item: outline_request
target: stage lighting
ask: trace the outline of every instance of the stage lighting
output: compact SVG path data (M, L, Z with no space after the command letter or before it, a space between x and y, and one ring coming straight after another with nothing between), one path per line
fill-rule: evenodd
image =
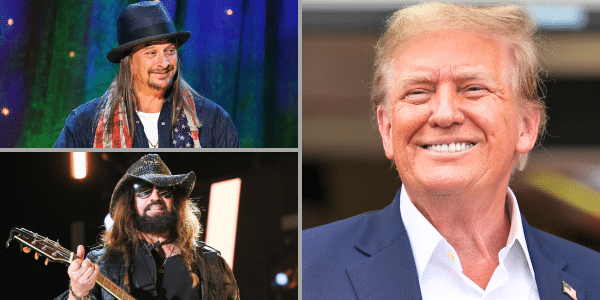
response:
M274 281L276 285L283 288L284 287L289 283L289 279L287 275L285 273L281 272L275 275L275 277Z
M220 250L221 255L233 270L233 265L237 227L241 185L241 177L229 180L213 183L211 186L209 202L209 208L207 220L206 243Z
M87 152L74 152L70 154L72 155L71 156L72 174L73 178L78 179L82 179L86 177L87 175Z

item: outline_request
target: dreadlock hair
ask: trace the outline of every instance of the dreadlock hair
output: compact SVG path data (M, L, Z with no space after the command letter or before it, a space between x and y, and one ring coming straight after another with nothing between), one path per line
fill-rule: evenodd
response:
M111 213L114 223L111 229L105 230L102 234L101 242L106 251L103 257L115 257L122 256L127 266L131 266L133 261L133 257L141 243L139 233L135 225L135 221L138 214L134 197L133 188L126 190L116 201L116 203ZM203 228L199 221L200 215L200 210L196 204L190 199L181 199L176 189L173 202L173 209L179 218L176 227L171 233L169 240L178 248L187 265L188 269L192 270L197 267L196 252L198 250L200 238L203 233Z
M121 59L118 73L111 83L109 87L102 97L94 120L95 130L100 119L103 115L107 116L104 124L104 137L105 141L111 140L114 126L114 120L113 116L117 107L120 105L125 112L129 127L130 137L133 141L135 134L135 101L137 97L133 84L133 78L131 70L131 53L128 53ZM180 73L181 67L181 62L178 55L177 63L178 67L173 79L171 87L166 91L165 96L172 95L171 135L172 135L176 122L183 112L185 110L196 119L197 124L201 124L194 111L192 111L183 98L184 91L188 93L194 98L199 98L200 96L182 77ZM168 41L173 42L177 50L177 44L175 40Z

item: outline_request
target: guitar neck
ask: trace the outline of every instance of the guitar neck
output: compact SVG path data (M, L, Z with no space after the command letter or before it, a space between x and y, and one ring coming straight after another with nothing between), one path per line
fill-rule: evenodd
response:
M25 246L47 257L53 261L57 261L65 264L69 266L76 257L74 253L63 247L56 241L52 241L47 238L30 231L23 228L13 228L6 244L8 246L13 239L17 240ZM119 300L137 300L130 295L117 285L103 275L99 273L95 282L112 295Z
M96 283L119 300L137 300L134 298L117 285L103 275L99 273L96 280Z

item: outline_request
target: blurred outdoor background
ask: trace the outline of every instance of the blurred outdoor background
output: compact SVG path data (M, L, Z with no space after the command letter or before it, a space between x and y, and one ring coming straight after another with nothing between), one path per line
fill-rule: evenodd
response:
M417 2L395 1L321 1L309 0L303 2L302 25L302 129L303 179L302 228L305 229L346 218L364 212L383 208L390 203L401 184L396 171L392 169L384 154L379 133L371 119L369 90L373 68L373 46L382 32L385 20L396 10ZM516 2L527 6L537 20L541 40L545 83L549 118L548 133L541 146L535 149L524 172L517 173L511 185L518 199L522 212L532 226L600 251L600 3L593 1L574 1L567 5L520 0ZM478 1L472 3L493 4L493 1Z
M179 49L183 76L197 92L223 107L233 119L242 147L296 148L298 144L298 0L269 1L265 0L248 1L240 0L216 1L162 0L179 31L191 31L192 37ZM128 5L138 0L103 1L53 0L44 1L20 0L3 2L0 9L0 148L17 147L52 147L71 111L77 106L102 95L118 72L118 65L107 61L106 54L118 45L116 27L117 16Z

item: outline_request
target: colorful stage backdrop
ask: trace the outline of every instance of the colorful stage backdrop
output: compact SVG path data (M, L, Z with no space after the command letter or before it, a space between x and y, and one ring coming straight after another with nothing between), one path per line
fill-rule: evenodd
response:
M192 31L191 39L180 48L183 76L199 93L221 105L231 116L236 126L242 147L297 147L298 137L298 0L292 0L217 0L211 1L163 0L178 30ZM20 0L3 2L0 10L0 147L51 147L62 129L65 119L76 106L102 95L116 74L119 66L106 60L106 54L117 45L116 22L118 15L125 6L139 1Z

